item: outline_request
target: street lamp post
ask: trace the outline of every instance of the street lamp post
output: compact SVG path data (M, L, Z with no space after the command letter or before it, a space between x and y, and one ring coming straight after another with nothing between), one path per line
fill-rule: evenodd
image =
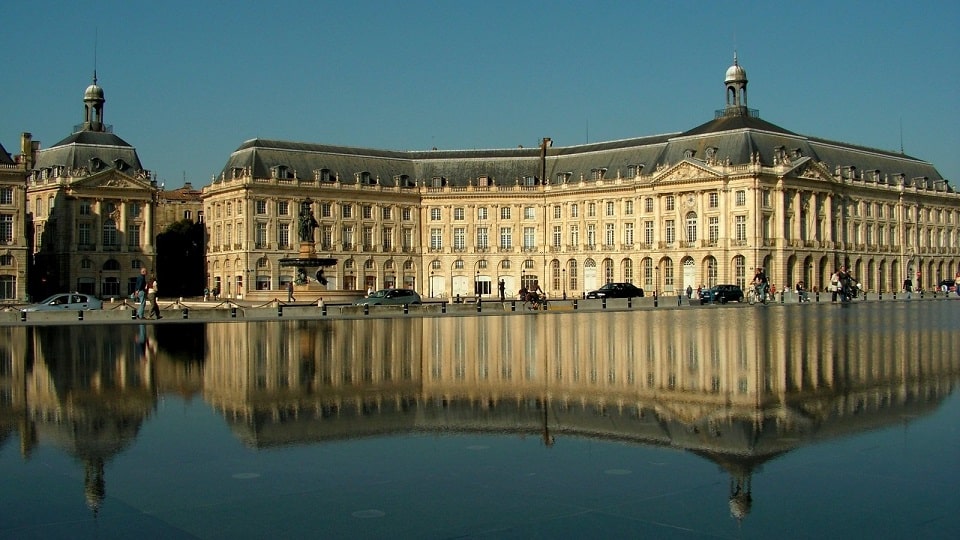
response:
M430 276L430 282L429 286L430 296L432 299L434 296L433 288L434 278L433 280L434 275L434 271L432 270L431 269Z
M566 270L564 267L562 270L562 281L563 299L565 300L567 299L566 286Z

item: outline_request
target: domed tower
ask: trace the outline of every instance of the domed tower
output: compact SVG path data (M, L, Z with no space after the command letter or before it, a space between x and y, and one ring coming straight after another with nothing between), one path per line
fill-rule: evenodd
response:
M97 83L97 78L96 71L94 71L93 82L85 91L84 95L85 113L83 128L86 131L104 131L103 114L103 105L105 101L103 89Z
M733 65L728 68L725 75L726 97L726 107L728 110L733 109L747 110L747 76L745 70L739 65L736 52L735 51Z

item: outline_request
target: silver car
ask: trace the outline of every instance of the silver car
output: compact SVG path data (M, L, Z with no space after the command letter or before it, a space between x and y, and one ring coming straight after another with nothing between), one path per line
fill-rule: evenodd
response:
M102 301L93 296L79 293L62 293L55 294L38 303L21 308L21 311L27 312L42 311L69 310L97 310L102 308Z
M353 305L390 305L421 304L421 298L419 294L410 289L384 289L377 291L366 297L355 301Z

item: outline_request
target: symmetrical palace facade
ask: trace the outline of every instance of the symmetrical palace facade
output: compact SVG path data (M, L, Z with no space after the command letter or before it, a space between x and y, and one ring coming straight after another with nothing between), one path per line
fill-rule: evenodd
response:
M501 280L509 296L536 281L550 296L577 295L611 281L630 281L650 291L674 294L690 286L749 282L756 267L764 267L776 285L824 286L836 267L846 264L870 291L895 291L909 275L916 285L929 286L960 271L960 197L930 163L906 155L800 135L766 121L746 105L747 74L735 59L725 76L726 106L710 121L681 133L558 148L545 138L538 147L501 150L400 152L256 139L245 142L230 157L222 173L202 192L209 236L208 259L210 280L227 294L242 293L244 280L257 291L277 289L294 278L292 270L278 265L297 251L297 208L308 198L319 225L314 238L318 256L338 259L337 267L325 273L332 288L351 290L394 286L415 288L428 297L496 296Z
M77 290L108 297L129 294L141 266L155 269L155 238L169 224L185 217L206 223L207 283L226 297L276 298L297 271L279 262L300 255L299 210L307 201L319 226L312 233L317 257L337 259L336 267L324 269L329 289L353 291L394 286L414 288L426 297L496 296L501 282L508 296L535 282L551 296L577 296L610 281L626 281L663 294L720 283L747 284L756 267L764 267L779 289L803 281L808 288L824 286L835 268L846 264L869 291L896 291L909 276L915 286L929 287L960 272L960 196L930 163L907 155L797 134L764 120L747 105L747 76L735 58L725 77L726 104L710 120L685 132L563 147L545 138L534 148L405 152L257 139L243 142L208 186L165 192L141 163L134 148L115 135L103 119L104 94L96 79L84 92L84 121L65 139L45 150L24 133L19 156L0 153L0 300L24 301L28 265L34 294Z

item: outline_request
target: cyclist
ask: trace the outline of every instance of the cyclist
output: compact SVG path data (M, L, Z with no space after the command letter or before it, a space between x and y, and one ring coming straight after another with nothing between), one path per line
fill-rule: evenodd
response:
M753 281L756 299L765 303L769 289L768 279L762 268L757 268Z

